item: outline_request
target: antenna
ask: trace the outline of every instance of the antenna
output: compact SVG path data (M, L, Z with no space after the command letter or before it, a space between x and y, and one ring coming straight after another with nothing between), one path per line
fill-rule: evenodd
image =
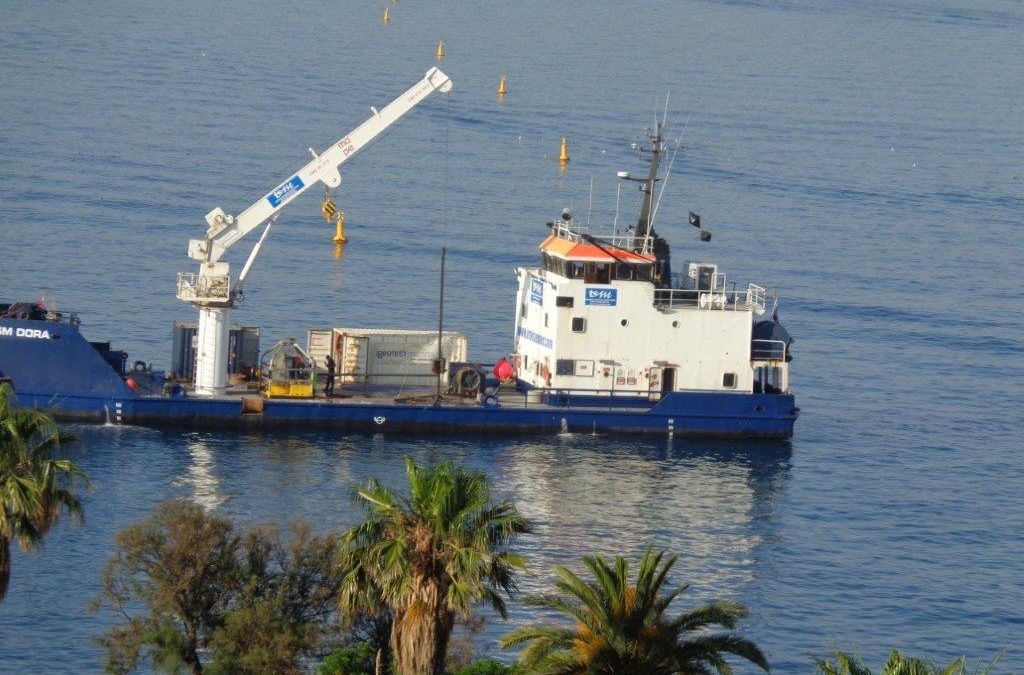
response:
M682 139L688 126L689 121L692 116L691 112L684 123L684 127L676 141L675 147L661 187L652 217L652 222L657 214L661 200L664 194L678 151L681 146Z
M614 220L613 221L613 230L616 234L618 232L617 227L617 223L619 215L620 201L621 187L622 183L618 181L617 186L616 203Z
M593 196L593 187L594 181L593 174L591 174L590 181L590 189L588 199L587 227L589 228L591 224L592 198Z

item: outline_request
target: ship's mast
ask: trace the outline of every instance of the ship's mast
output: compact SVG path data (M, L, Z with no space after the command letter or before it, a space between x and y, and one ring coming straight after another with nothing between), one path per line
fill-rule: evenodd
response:
M648 237L655 236L652 220L654 195L661 155L663 147L659 124L649 136L652 144L650 149L640 148L640 152L649 152L651 156L648 176L641 184L640 188L644 195L637 225L635 229L636 239L635 250L639 253L648 246Z
M647 178L640 181L643 194L641 210L635 230L634 252L648 254L653 252L656 258L655 285L660 288L671 286L670 248L668 242L657 234L653 227L654 202L655 184L660 180L657 176L664 145L662 135L662 125L659 121L648 137L652 143L650 148L639 147L640 151L650 153L650 166Z

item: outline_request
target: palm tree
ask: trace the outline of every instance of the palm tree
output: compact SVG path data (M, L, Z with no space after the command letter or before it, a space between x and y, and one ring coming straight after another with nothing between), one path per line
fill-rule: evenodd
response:
M930 661L922 658L907 656L895 649L890 654L881 671L881 675L967 675L967 661L966 656L957 657L942 669ZM816 659L818 671L821 675L872 675L872 671L866 667L860 657L836 650L834 660ZM1003 655L1000 651L986 666L975 668L973 672L979 675L988 675Z
M518 535L530 532L532 527L509 500L493 504L485 473L454 467L449 462L423 468L407 457L408 494L398 495L373 478L355 493L365 513L365 521L344 533L338 556L345 573L340 602L344 611L374 608L374 604L390 607L393 617L390 645L397 672L406 675L442 675L449 640L456 616L468 616L474 603L487 603L503 617L508 614L502 594L511 596L518 590L514 573L525 566L522 557L509 549Z
M525 673L560 675L609 675L728 674L733 672L723 655L730 654L742 657L767 671L769 667L764 655L754 643L733 633L708 632L709 627L719 626L731 630L748 613L739 603L719 601L695 607L673 619L665 615L671 603L687 589L685 585L663 594L667 575L677 559L675 555L662 562L664 552L648 548L641 559L635 584L631 583L627 559L617 555L611 565L600 556L584 557L584 563L595 580L587 582L565 567L556 567L558 593L527 599L527 605L555 610L573 619L576 625L572 629L546 625L527 626L514 630L502 639L503 649L527 644L519 657Z
M85 474L70 460L53 458L50 453L62 444L75 439L61 431L51 417L42 411L14 409L13 392L9 384L0 383L0 601L5 597L11 573L10 543L13 538L27 551L35 550L63 512L80 521L82 517L82 506L74 491L77 483L86 483Z

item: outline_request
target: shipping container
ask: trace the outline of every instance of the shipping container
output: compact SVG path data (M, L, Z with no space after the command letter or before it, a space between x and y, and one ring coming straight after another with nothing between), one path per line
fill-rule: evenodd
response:
M437 379L433 366L438 354L438 331L421 330L332 328L308 330L308 354L316 360L318 373L325 373L325 357L329 351L335 359L337 376L336 384L340 386L349 385L406 387L423 387L436 385ZM445 331L442 335L442 356L447 362L468 360L468 339L464 334ZM442 372L442 384L447 385L447 373Z
M259 364L260 327L244 327L233 325L229 330L228 363L228 375L247 374ZM196 323L174 322L172 337L172 363L170 372L180 380L193 381L195 373L197 346L197 327Z

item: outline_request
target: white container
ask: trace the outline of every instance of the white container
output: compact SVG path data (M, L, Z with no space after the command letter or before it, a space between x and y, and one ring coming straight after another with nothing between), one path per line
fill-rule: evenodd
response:
M339 384L364 384L368 386L410 387L434 387L437 381L432 367L438 353L438 335L436 331L416 330L345 328L329 329L331 339L327 340L328 329L310 329L308 336L308 352L317 362L319 370L323 371L327 353L331 353L335 358ZM442 335L442 355L447 363L454 361L468 361L468 337L459 333L445 331ZM446 371L442 376L442 384L447 385Z

